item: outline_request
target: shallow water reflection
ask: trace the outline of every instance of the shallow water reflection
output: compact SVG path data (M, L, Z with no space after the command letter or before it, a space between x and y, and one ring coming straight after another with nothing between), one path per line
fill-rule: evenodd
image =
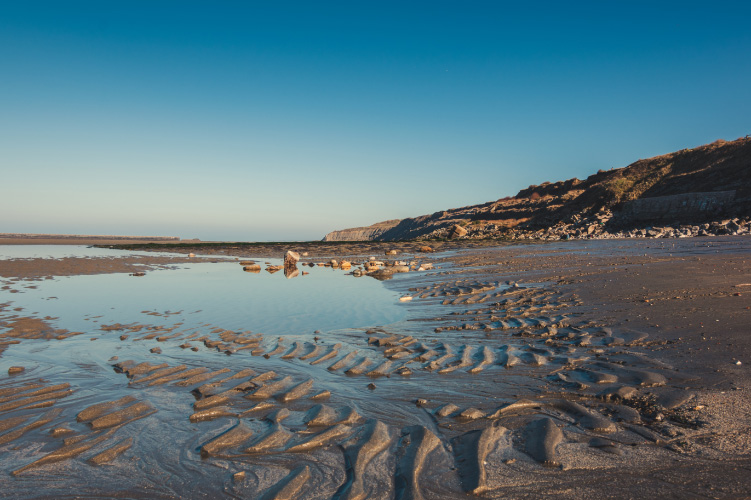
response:
M92 323L145 323L157 325L182 321L185 328L213 325L228 329L247 330L269 334L299 334L393 323L404 318L404 310L398 303L398 294L367 278L355 279L341 271L321 267L302 267L298 276L286 280L283 273L247 273L234 261L180 265L179 269L157 270L140 277L118 274L64 277L34 283L37 289L21 288L22 293L0 292L0 302L12 302L14 307L22 306L26 314L34 312L60 318L56 322L57 327L94 334L97 329Z

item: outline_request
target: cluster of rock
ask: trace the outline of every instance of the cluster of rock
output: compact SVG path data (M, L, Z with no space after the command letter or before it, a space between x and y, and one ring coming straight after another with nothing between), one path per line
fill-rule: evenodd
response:
M317 267L328 267L348 271L355 267L349 274L356 277L370 276L380 280L390 279L394 274L415 271L424 271L432 269L434 264L415 260L408 261L398 260L378 260L372 256L362 262L354 262L343 260L332 259L327 262L311 262L301 263L300 266ZM300 273L297 266L302 254L292 251L287 251L284 257L283 265L274 265L268 264L265 270L272 274L283 269L286 277L290 278L297 277ZM260 273L262 267L254 261L245 260L239 262L245 272ZM431 253L435 251L429 246L424 245L419 248L420 253ZM385 252L386 257L392 257L397 255L399 251L391 249ZM309 274L303 271L302 275ZM302 256L308 256L304 252Z
M337 261L333 260L327 264L334 268L338 267L344 270L348 270L355 266L356 268L350 274L355 277L369 276L379 280L384 280L391 279L394 274L410 272L411 271L424 271L433 269L433 263L419 262L416 260L407 261L401 260L379 260L371 256L368 260L361 262L355 262L343 261L337 265ZM394 249L386 252L386 256L392 256L398 254Z
M609 224L613 216L608 210L589 217L574 216L571 221L559 223L544 229L530 229L519 227L509 229L490 224L459 226L437 230L425 236L424 239L500 239L525 240L543 240L547 241L583 239L661 238L678 238L708 236L751 234L751 217L729 219L699 224L674 224L636 228L618 228L616 224Z

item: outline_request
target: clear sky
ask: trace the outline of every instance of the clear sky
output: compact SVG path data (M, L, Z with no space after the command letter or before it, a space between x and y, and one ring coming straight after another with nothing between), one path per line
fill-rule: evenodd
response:
M751 133L751 2L650 2L354 1L68 1L0 0L0 232L167 235L244 241L320 239L328 231L495 200L533 184L578 177L672 151Z

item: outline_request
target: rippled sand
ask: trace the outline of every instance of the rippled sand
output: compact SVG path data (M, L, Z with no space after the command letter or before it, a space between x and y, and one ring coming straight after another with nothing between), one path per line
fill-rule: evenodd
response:
M751 450L748 370L751 347L746 336L751 294L751 241L747 237L651 241L601 241L531 246L483 247L433 254L400 254L393 258L434 263L432 271L402 273L383 283L335 271L342 280L361 280L389 294L391 305L378 298L327 314L352 315L352 328L292 329L286 332L237 327L237 316L211 316L211 322L196 323L189 308L142 310L129 321L110 321L106 314L78 319L92 326L75 330L60 327L69 319L39 310L17 310L26 286L44 286L20 269L14 281L11 262L2 263L5 291L0 297L0 370L24 366L24 371L0 378L0 448L5 490L18 498L81 496L147 498L465 498L469 493L490 498L582 498L656 496L742 497L750 495ZM368 308L407 315L405 320L370 323L353 310ZM103 262L101 273L129 271ZM360 247L365 257L375 249Z

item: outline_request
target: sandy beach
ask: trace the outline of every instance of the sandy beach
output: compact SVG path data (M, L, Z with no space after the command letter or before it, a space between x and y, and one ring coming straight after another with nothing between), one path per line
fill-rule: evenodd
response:
M0 369L0 448L4 489L14 498L353 498L636 498L742 498L751 496L751 341L751 240L750 236L648 240L603 240L498 246L492 242L432 242L434 252L421 251L418 243L301 244L179 248L200 257L153 255L52 259L9 259L0 261ZM146 269L146 276L129 281L148 288L154 269L178 277L183 265L199 263L207 276L242 260L281 258L288 249L302 253L299 268L312 274L287 281L314 280L323 269L389 293L406 319L367 327L275 334L204 323L189 328L189 313L155 308L126 323L92 319L90 329L71 330L43 309L27 310L13 302L29 288L86 275L120 275ZM381 261L403 261L414 268L381 282L316 265L349 258L355 270L372 256ZM416 272L415 267L429 263L434 269Z

